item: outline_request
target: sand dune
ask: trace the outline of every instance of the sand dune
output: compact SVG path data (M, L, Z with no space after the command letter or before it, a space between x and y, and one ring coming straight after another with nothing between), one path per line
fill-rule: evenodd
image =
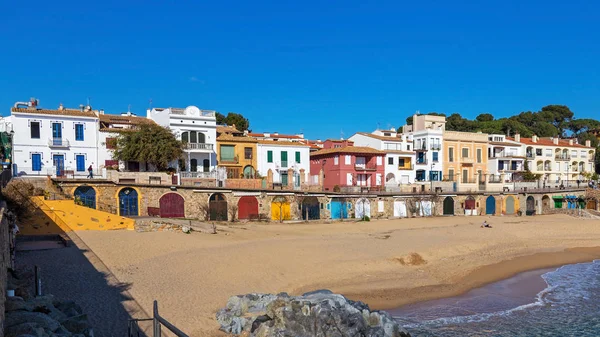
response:
M521 271L589 260L600 257L600 249L586 248L600 246L600 221L577 219L562 215L530 217L449 217L385 220L353 223L305 224L237 224L225 227L216 235L195 233L190 235L169 232L139 233L128 231L95 231L77 232L81 238L121 281L132 284L130 292L149 313L153 299L159 300L162 314L192 336L220 336L214 316L216 310L224 306L229 296L249 292L288 292L294 294L321 288L327 288L365 302L378 309L385 309L422 300L454 295L489 282L509 277ZM485 219L495 227L490 229L479 228Z

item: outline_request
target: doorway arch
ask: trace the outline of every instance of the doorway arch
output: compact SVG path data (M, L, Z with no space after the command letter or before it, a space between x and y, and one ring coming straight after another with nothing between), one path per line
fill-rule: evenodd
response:
M526 215L529 216L535 215L535 200L533 196L528 196L526 200Z
M305 220L315 220L320 219L320 204L317 198L313 196L309 197L306 197L303 201L301 205L302 219Z
M213 193L209 199L209 220L214 221L227 221L228 218L227 213L227 203L226 199L224 195L220 193Z
M491 195L486 198L486 215L494 215L496 212L496 202L495 198Z
M361 219L367 216L369 217L371 216L370 209L370 201L366 198L361 198L357 200L355 207L355 218L359 218Z
M546 213L547 212L551 209L551 200L549 196L548 195L544 195L542 198L542 214Z
M79 202L83 206L91 208L96 209L96 192L94 188L90 186L80 186L75 189L74 194L75 199L76 203Z
M443 215L454 215L454 200L452 197L448 196L444 199L443 204Z
M127 187L120 190L118 195L119 197L119 216L139 216L138 198L138 194L136 190L130 187Z
M242 196L238 202L238 219L243 220L254 220L259 218L259 204L257 199L253 196Z
M185 218L185 212L184 199L180 194L170 192L163 195L159 200L159 213L160 217L165 218Z
M515 200L513 196L508 196L505 200L505 208L506 212L504 212L508 215L514 215L515 213Z
M476 208L476 202L474 197L472 196L468 196L465 201L464 206L465 211L465 215L477 215Z
M395 200L394 201L394 209L393 213L394 217L407 217L407 213L406 202L403 200L397 199Z

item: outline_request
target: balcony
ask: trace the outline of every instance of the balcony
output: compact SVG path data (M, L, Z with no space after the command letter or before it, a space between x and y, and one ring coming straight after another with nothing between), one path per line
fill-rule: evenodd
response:
M532 153L526 153L526 158L529 159L535 159L536 155Z
M571 159L571 156L567 155L556 155L555 158L556 161L567 161Z
M204 179L208 179L213 178L211 179L216 179L217 175L217 171L209 172L199 172L188 171L184 172L179 172L180 177L183 178L193 178Z
M185 149L188 150L205 150L212 151L214 148L213 144L197 143L185 143Z
M226 165L232 165L239 164L239 158L240 157L236 156L233 158L221 158L219 162L219 164Z
M398 170L412 170L414 169L414 165L410 164L408 165L400 166L399 165Z
M462 157L461 160L462 163L468 163L470 164L474 162L474 158L470 157Z
M376 171L377 169L377 165L373 164L355 164L355 170L368 171Z
M421 158L423 159L417 159L416 161L416 165L426 165L428 164L428 160L425 158Z
M70 145L69 141L67 139L57 138L50 138L48 141L48 146L51 147L64 148L68 148Z
M506 158L521 157L518 152L502 151L500 152L493 153L490 159L497 158Z
M437 151L441 150L441 145L439 144L431 144L430 148L431 150L435 150Z
M414 149L415 151L420 152L426 151L428 150L426 145L422 145L421 147L415 147Z

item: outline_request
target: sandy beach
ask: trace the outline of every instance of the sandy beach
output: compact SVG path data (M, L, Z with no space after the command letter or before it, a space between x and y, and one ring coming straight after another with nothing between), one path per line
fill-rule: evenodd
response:
M194 233L189 235L170 232L138 233L131 231L94 231L76 232L79 236L120 281L129 285L129 292L147 312L151 312L152 300L158 299L161 314L192 336L220 336L214 316L216 311L225 305L231 295L253 292L287 292L293 294L325 288L365 302L375 309L389 309L420 301L457 295L485 284L510 277L524 271L592 260L600 257L600 221L579 219L562 215L531 217L446 217L350 222L298 224L236 224L221 227L217 235ZM484 219L493 225L492 229L479 228ZM416 265L412 264L411 254L419 254Z

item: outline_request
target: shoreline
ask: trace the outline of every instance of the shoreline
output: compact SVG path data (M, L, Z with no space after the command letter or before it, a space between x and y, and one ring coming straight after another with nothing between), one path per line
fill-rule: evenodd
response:
M522 256L477 268L463 277L451 283L413 288L408 287L372 290L342 292L345 296L353 300L358 300L369 304L372 309L381 310L389 310L398 309L404 306L424 302L459 296L463 295L472 290L497 282L509 279L521 273L543 269L556 268L566 265L592 262L600 257L600 246L596 247L587 247L569 248L556 252L543 252Z

